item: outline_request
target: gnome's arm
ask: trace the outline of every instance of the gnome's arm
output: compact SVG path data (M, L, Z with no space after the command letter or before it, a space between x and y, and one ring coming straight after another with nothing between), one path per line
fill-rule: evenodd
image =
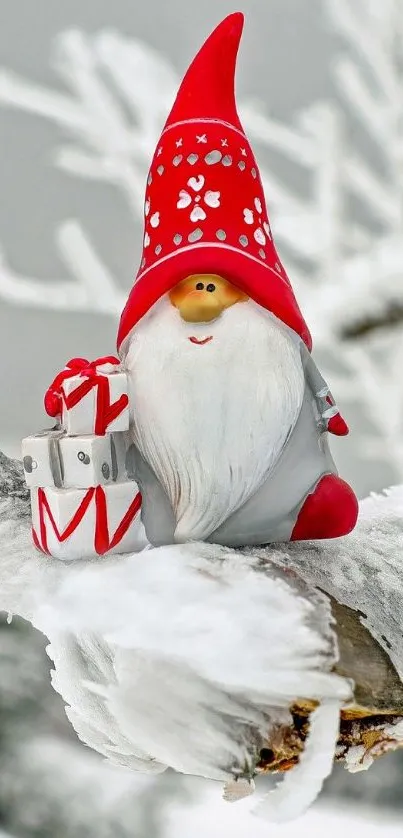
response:
M304 342L301 340L301 357L305 375L305 379L312 393L316 402L323 430L339 436L348 435L349 429L338 408L332 395L328 385L321 374Z

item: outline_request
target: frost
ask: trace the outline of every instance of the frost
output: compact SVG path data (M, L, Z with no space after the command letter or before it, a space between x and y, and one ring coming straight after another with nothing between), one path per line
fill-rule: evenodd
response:
M1 536L0 608L12 609L29 619L50 640L47 651L54 664L53 684L66 703L68 716L80 738L112 763L138 772L159 773L169 766L182 773L198 775L225 782L252 780L261 752L273 729L291 724L289 706L299 698L320 703L327 718L330 708L351 699L351 683L332 671L338 656L328 598L296 576L254 557L213 545L197 544L148 549L136 555L64 564L38 554L30 544L28 519L21 518L21 509L9 501ZM308 741L307 766L310 772L316 755L318 777L324 774L321 755ZM334 726L327 724L327 736L334 738ZM316 724L313 720L312 745L316 742ZM318 711L317 724L321 728L321 715Z
M368 770L371 766L376 758L383 755L389 751L393 751L402 746L403 740L403 720L398 720L392 724L381 722L369 724L367 730L368 744L354 745L348 748L344 756L346 769L351 773L356 773ZM373 738L371 743L371 734Z
M147 550L135 555L66 564L38 555L30 543L29 521L17 487L0 510L2 557L0 568L0 607L26 617L49 638L48 652L54 664L53 685L66 702L68 715L80 738L112 763L141 772L160 773L167 765L182 773L197 774L227 783L226 796L234 796L234 780L240 781L243 792L255 776L260 750L270 738L272 730L290 723L289 706L298 699L319 702L305 750L299 764L260 807L277 820L302 811L313 800L332 764L337 737L338 708L351 697L349 682L331 672L338 652L327 594L360 612L362 621L387 652L402 677L403 671L401 560L403 544L403 487L396 487L380 496L375 495L362 502L358 526L350 536L336 541L280 545L236 551L208 544L179 545ZM378 734L363 754L353 751L348 758L350 767L396 747L402 739L401 725L379 725L374 726ZM18 468L4 461L4 472L13 471L12 480L0 472L0 484L19 487Z
M299 698L319 703L301 762L260 807L278 821L301 812L315 797L332 764L337 737L339 707L351 697L351 684L331 671L338 657L329 602L318 588L365 614L364 622L388 652L400 674L403 670L403 650L399 616L401 612L400 559L403 543L402 488L397 487L382 496L368 498L362 505L358 530L341 541L280 545L237 552L209 544L178 545L143 551L137 555L65 564L38 555L29 542L28 522L16 500L9 500L3 530L0 572L0 606L29 618L49 639L48 653L54 664L53 685L67 703L67 713L80 738L114 764L141 772L160 773L167 765L182 773L200 775L227 783L226 796L234 796L234 780L241 781L241 790L253 780L260 751L274 729L290 723L289 706ZM401 724L385 731L378 725L383 734L375 746L377 754L394 747L402 737Z
M351 773L357 773L368 769L373 763L374 759L366 750L364 745L360 745L358 746L352 746L347 752L345 756L346 766L347 770Z
M356 529L348 536L338 540L318 543L306 543L302 551L300 546L291 544L264 549L254 548L253 555L262 555L283 568L292 568L303 575L304 579L334 597L339 602L361 613L361 620L391 659L400 677L403 678L403 649L401 616L403 609L403 592L401 582L403 546L403 485L386 490L382 495L373 495L361 502L359 519Z
M301 816L316 799L321 790L324 781L332 771L335 752L339 732L340 702L327 700L312 713L310 719L310 729L304 751L299 760L298 764L294 769L287 773L282 781L253 811L257 814L271 821L283 822L295 819Z
M326 598L307 590L302 582L291 582L267 568L264 573L256 571L254 561L215 546L198 544L191 547L168 547L155 549L105 565L81 568L68 575L56 595L37 609L33 621L50 639L49 653L55 664L54 685L69 705L68 714L81 738L115 762L123 755L126 764L135 769L161 771L166 764L180 772L200 775L224 781L249 771L252 776L258 755L274 724L287 723L289 704L302 694L318 700L329 697L344 701L350 696L350 685L329 671L336 654Z
M253 794L255 790L255 784L253 779L243 778L235 778L225 784L223 792L223 800L230 802L236 802Z

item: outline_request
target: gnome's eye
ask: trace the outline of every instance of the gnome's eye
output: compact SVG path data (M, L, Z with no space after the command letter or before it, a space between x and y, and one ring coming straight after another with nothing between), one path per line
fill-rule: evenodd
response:
M202 282L198 282L196 285L196 290L204 290L204 284Z
M214 292L216 290L216 286L214 284L210 283L209 285L208 283L206 290L209 292Z

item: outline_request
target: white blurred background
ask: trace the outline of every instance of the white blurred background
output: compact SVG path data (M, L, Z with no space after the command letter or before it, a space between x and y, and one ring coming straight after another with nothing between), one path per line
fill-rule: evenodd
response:
M133 0L72 0L68 3L14 1L0 6L0 349L3 360L0 370L0 450L16 454L21 437L47 425L41 399L48 384L67 359L76 355L92 358L114 352L118 317L140 257L144 181L154 146L184 70L208 33L224 15L236 9L229 0L148 0L147 4ZM246 25L238 72L238 99L243 120L261 166L275 239L314 337L315 355L351 428L350 438L331 442L343 476L351 482L360 496L403 481L403 100L403 4L397 0L243 0ZM220 802L219 788L168 774L156 780L113 771L76 741L64 718L63 706L50 689L42 640L21 624L1 627L0 662L0 825L12 836L43 838L180 837L186 835L244 835L249 828L263 835L263 826L245 812ZM402 760L397 755L356 777L336 770L320 807L287 832L266 827L266 834L321 834L324 828L357 835L361 824L369 836L388 826L403 836Z

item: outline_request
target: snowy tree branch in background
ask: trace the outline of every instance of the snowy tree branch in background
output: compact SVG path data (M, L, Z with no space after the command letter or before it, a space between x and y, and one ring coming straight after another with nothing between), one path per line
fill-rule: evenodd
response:
M105 265L100 260L78 221L71 220L63 223L57 233L57 242L60 254L75 278L70 281L62 279L51 282L41 282L36 279L16 275L7 265L4 256L0 253L0 294L4 300L15 305L21 305L44 309L57 310L84 311L89 310L110 315L119 315L124 304L125 294L116 288L115 282Z
M106 32L92 38L72 29L60 36L55 45L53 64L64 82L71 90L71 95L46 89L7 71L0 72L0 104L21 110L49 120L72 136L74 142L57 149L54 158L55 164L70 174L111 184L116 187L126 200L130 216L138 222L143 216L144 183L156 136L162 120L174 97L177 80L172 68L154 51L139 42L126 40L112 33ZM58 249L73 277L72 281L62 279L47 283L18 275L7 266L5 256L0 264L0 297L13 304L72 311L94 311L107 313L114 316L121 311L124 301L123 290L96 253L79 223L74 220L64 223L56 233ZM133 84L132 79L143 79L143 84Z
M359 527L352 535L337 542L280 545L235 551L213 545L197 544L151 549L137 555L66 564L39 555L31 545L28 502L20 466L2 457L0 473L0 607L25 616L50 639L48 652L54 663L53 683L67 704L67 713L80 738L115 764L155 774L169 765L182 773L201 775L228 782L227 796L234 794L233 777L251 784L253 773L301 767L280 789L277 809L271 797L261 806L276 818L286 817L285 795L312 775L311 760L319 759L321 778L330 772L337 737L337 754L352 769L367 767L374 757L403 743L403 658L401 556L403 545L402 488L363 502ZM319 780L299 801L303 809L319 791ZM341 709L340 733L332 726ZM323 742L323 724L329 741Z
M403 401L393 378L385 373L401 355L402 283L403 246L402 241L403 183L401 95L402 10L397 0L364 4L361 16L352 0L322 0L330 23L343 37L346 46L335 56L333 76L340 100L314 102L287 125L267 113L261 102L245 101L240 108L246 130L257 145L276 238L312 334L326 376L333 378L334 366L338 375L337 396L363 412L369 431L358 436L355 449L366 459L380 451L390 470L390 481L402 482L403 473L400 439L403 435ZM49 121L65 135L53 155L55 165L71 176L112 185L127 205L129 227L142 225L144 183L155 142L178 87L178 75L169 62L144 43L107 30L91 35L72 29L61 34L54 45L52 62L65 90L47 89L6 70L0 71L0 105ZM62 310L119 314L125 295L119 281L98 253L79 220L66 220L56 232L56 246L71 278L61 277L49 282L16 273L3 257L0 266L0 297L11 304ZM302 173L307 190L296 191L278 175L275 155ZM371 142L375 141L380 165L350 130L350 115L357 119ZM380 389L370 385L370 379L382 383L383 400L392 406L380 416ZM387 358L382 349L384 328L396 324L389 336Z
M372 136L381 129L380 145L387 162L384 180L359 152L349 148L347 118L335 102L317 102L300 114L294 127L285 125L266 115L261 103L246 103L240 108L247 131L266 153L276 152L310 175L310 194L295 194L274 176L274 166L262 165L276 237L281 243L303 307L317 337L325 339L332 327L335 334L347 324L376 314L401 300L400 269L402 250L400 245L402 174L400 151L400 99L391 93L400 90L399 55L391 58L382 39L395 24L396 8L386 3L381 26L374 26L367 32L358 22L348 0L340 4L328 2L330 18L353 49L353 59L342 56L335 61L335 76L342 96ZM106 30L91 37L73 29L62 34L55 43L52 63L71 95L42 88L6 70L0 74L0 103L49 120L72 136L73 144L63 144L54 155L55 164L70 174L114 185L124 197L135 224L142 220L145 177L158 132L175 95L179 78L171 65L147 45ZM388 89L386 118L382 119L375 95L363 78L359 62L368 61L373 49L375 58L372 68L384 100ZM352 191L367 208L372 206L379 227L349 217L348 198ZM91 304L85 293L78 293L76 302L65 298L66 308L90 310ZM18 303L29 290L21 277L20 293L13 300ZM8 284L6 280L0 290L8 300ZM376 288L376 294L363 294L369 284ZM74 271L78 291L83 278ZM119 282L114 278L113 284L119 297ZM310 271L303 267L307 260L313 265ZM373 18L366 14L367 30ZM42 299L40 283L37 296Z

